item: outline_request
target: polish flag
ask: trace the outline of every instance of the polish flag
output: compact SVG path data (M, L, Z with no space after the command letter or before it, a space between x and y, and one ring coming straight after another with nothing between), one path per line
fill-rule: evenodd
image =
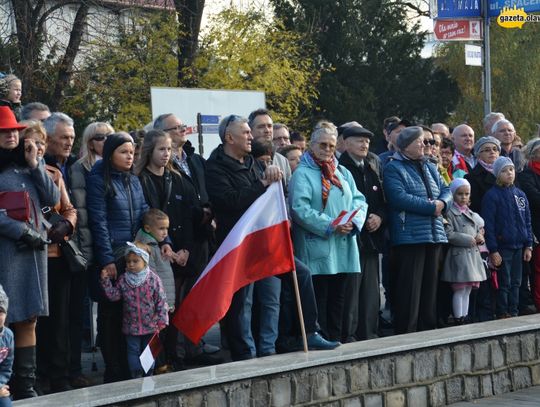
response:
M194 343L198 343L204 334L225 315L230 306L234 293L241 288L255 281L271 276L288 272L294 270L294 258L282 183L274 182L268 187L267 191L251 205L229 233L173 317L172 323Z
M145 374L151 369L154 364L156 359L161 351L162 351L163 347L160 340L158 331L152 337L147 345L139 357L141 365L145 373Z

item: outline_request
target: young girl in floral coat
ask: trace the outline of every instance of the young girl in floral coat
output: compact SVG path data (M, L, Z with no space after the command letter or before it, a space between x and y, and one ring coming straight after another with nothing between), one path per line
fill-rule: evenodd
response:
M107 298L111 301L117 301L123 298L123 320L122 331L126 336L128 364L132 378L142 377L144 373L139 359L140 355L154 334L168 325L168 308L162 283L159 277L148 267L150 252L148 246L138 242L132 243L128 241L125 258L126 262L126 272L120 276L113 287L110 278L114 277L109 274L106 268L101 271L101 283ZM152 373L151 369L148 374Z

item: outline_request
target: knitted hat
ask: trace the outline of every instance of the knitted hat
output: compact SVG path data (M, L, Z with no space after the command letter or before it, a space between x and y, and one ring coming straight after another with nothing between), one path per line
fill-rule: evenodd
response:
M499 177L499 173L501 172L504 167L510 166L514 167L514 164L510 158L506 157L500 157L494 162L493 167L493 173L497 179Z
M127 142L133 143L133 139L129 134L125 133L113 133L106 138L103 149L103 158L104 162L108 162L108 161L112 156L114 152L118 147Z
M8 297L4 290L2 286L0 284L0 312L2 312L7 313L8 309L9 301Z
M417 126L410 126L412 127L407 127L402 130L399 135L396 142L397 146L400 150L404 150L407 147L414 141L423 135L423 129Z
M479 139L474 146L474 155L477 157L483 145L484 145L488 143L496 145L500 153L501 149L500 144L499 140L492 136L484 136Z
M470 188L470 184L466 179L462 178L456 178L450 183L449 187L451 191L452 195L461 187L464 186L469 186Z

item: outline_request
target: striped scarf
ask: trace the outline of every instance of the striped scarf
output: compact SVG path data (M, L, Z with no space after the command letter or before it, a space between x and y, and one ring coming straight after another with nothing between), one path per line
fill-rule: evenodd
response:
M316 165L321 169L322 191L322 205L323 209L325 208L328 198L331 187L331 184L333 184L337 187L343 190L342 184L338 178L335 173L336 169L336 161L334 158L328 161L321 161L314 157L310 151L310 155Z

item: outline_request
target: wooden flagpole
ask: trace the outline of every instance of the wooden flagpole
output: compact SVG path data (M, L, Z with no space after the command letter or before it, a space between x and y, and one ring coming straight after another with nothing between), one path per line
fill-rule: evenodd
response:
M304 321L302 308L297 277L296 271L294 268L292 271L292 277L294 285L295 295L297 304L299 320L300 322L300 326L302 337L304 352L308 353L307 337L306 335Z

